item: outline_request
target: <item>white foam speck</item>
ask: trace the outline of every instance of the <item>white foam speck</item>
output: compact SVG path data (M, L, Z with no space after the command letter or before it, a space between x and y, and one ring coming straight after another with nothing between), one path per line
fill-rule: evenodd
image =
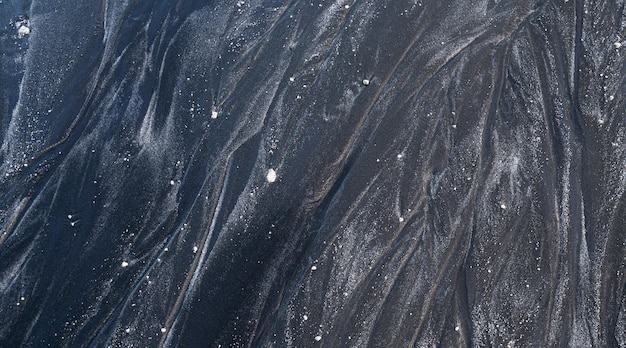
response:
M456 330L458 332L460 329L459 325L458 327L457 325L455 328L455 332Z
M277 178L277 174L275 170L273 169L269 169L266 176L266 180L270 183L271 183L275 182Z
M399 218L399 222L404 222L405 220L401 215Z
M213 119L217 119L218 118L218 114L217 110L212 110L211 114L211 118Z
M170 183L171 186L174 186L176 184L174 180L171 180Z
M303 315L303 319L304 321L308 320L308 316L307 315Z
M313 265L311 268L312 272L313 271L317 270L317 266Z
M505 209L507 208L505 204L501 204L500 207L500 208L504 210Z
M167 330L167 329L163 327L160 329L161 333L165 333Z
M364 79L363 78L362 83L364 86L368 86L370 84L370 80L368 79Z
M321 337L323 336L319 335L314 337L315 341L319 341L323 338Z
M129 263L125 261L124 260L121 264L121 267L125 268L129 266Z
M130 328L126 328L125 331L126 333L130 333L131 329L130 331Z
M622 43L618 41L619 42L615 42L614 44L615 48L620 48L622 45Z
M193 247L193 252L194 254L197 253L198 249L198 247L196 246Z

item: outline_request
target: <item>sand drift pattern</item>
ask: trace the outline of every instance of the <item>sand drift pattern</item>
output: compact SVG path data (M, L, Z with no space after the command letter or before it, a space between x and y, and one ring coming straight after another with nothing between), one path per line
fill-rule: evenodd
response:
M626 346L626 45L625 1L372 0L120 1L4 1L0 5L0 346L6 347L162 347L297 347Z

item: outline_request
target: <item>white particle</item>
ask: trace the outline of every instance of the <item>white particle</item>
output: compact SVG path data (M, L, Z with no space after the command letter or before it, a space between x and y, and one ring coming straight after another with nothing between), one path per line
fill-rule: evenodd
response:
M176 184L174 180L171 180L170 183L171 186L174 186Z
M18 34L21 38L22 37L26 35L29 35L30 33L31 32L29 27L22 25L18 30Z
M455 326L455 331L457 331L457 333L460 329L460 327L459 326Z
M197 254L198 248L197 246L193 246L193 251L194 255L196 252Z
M304 321L308 320L308 316L307 315L303 315L303 319Z
M319 335L314 337L315 341L319 341L323 338L321 337L323 336Z
M212 110L211 115L211 119L217 119L218 117L218 112L216 110Z
M130 333L131 329L130 331L130 328L126 328L125 331L126 333Z
M121 267L125 268L129 266L129 263L125 261L124 260L121 264Z
M615 42L614 44L615 48L620 48L622 45L622 43L618 41L619 42Z
M166 328L163 327L160 329L161 333L165 333L167 331Z
M266 180L270 183L271 183L275 182L277 178L277 174L275 170L273 169L269 169L266 176Z
M295 78L293 77L289 77L289 81L292 82L296 81L295 80Z
M368 86L370 84L370 80L368 79L364 79L363 78L362 83L364 86Z
M312 272L313 271L317 270L317 266L313 265L311 268Z
M614 95L610 95L609 97L609 101L615 100L613 99L615 98Z
M343 7L346 9L349 9L350 7L351 6L347 4Z
M500 207L500 208L504 210L505 209L507 208L505 204L501 204Z
M405 220L401 215L399 218L399 222L404 222Z
M73 215L72 214L68 214L67 217L67 218L71 220L73 217Z

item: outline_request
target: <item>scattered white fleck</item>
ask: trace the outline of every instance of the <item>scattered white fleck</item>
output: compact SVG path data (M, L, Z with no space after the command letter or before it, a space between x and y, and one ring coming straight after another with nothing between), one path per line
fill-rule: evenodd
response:
M277 174L275 170L273 169L269 169L266 176L266 180L270 183L271 183L275 182L277 178Z
M197 246L193 246L193 251L194 255L196 252L197 254L198 248Z
M320 335L315 336L315 341L320 341L322 338L322 336Z
M615 100L613 99L615 98L614 95L610 95L608 99L609 99L609 101Z
M343 7L346 9L349 9L350 7L351 6L347 4Z
M507 208L505 204L501 204L500 207L501 209L505 210Z
M129 263L125 261L124 260L121 264L121 267L125 268L129 266Z
M455 326L455 331L457 331L457 333L460 329L460 327L459 326Z
M401 223L405 221L404 217L400 216L399 218L399 222L401 222Z
M618 41L614 43L615 48L619 48L618 49L622 46L622 43Z
M67 217L67 218L71 220L73 217L73 215L72 214L68 214Z
M167 329L163 327L160 329L161 333L165 333L167 330Z
M401 159L405 156L401 153L397 155L398 160L399 159Z
M303 317L302 317L304 321L308 320L308 316L307 315L303 315Z
M317 270L317 266L313 265L311 268L312 272L313 271Z
M296 81L295 80L295 78L293 77L289 77L289 81L292 82Z
M217 110L212 110L211 115L211 119L216 119L218 118L218 114Z
M177 183L173 180L171 180L170 183L171 186L173 186Z
M452 126L453 129L456 129L457 127L456 123L455 125L454 123Z
M130 333L131 329L130 331L130 328L126 328L125 331L126 333Z
M368 86L370 84L370 80L368 79L364 79L363 78L362 83L364 86Z

